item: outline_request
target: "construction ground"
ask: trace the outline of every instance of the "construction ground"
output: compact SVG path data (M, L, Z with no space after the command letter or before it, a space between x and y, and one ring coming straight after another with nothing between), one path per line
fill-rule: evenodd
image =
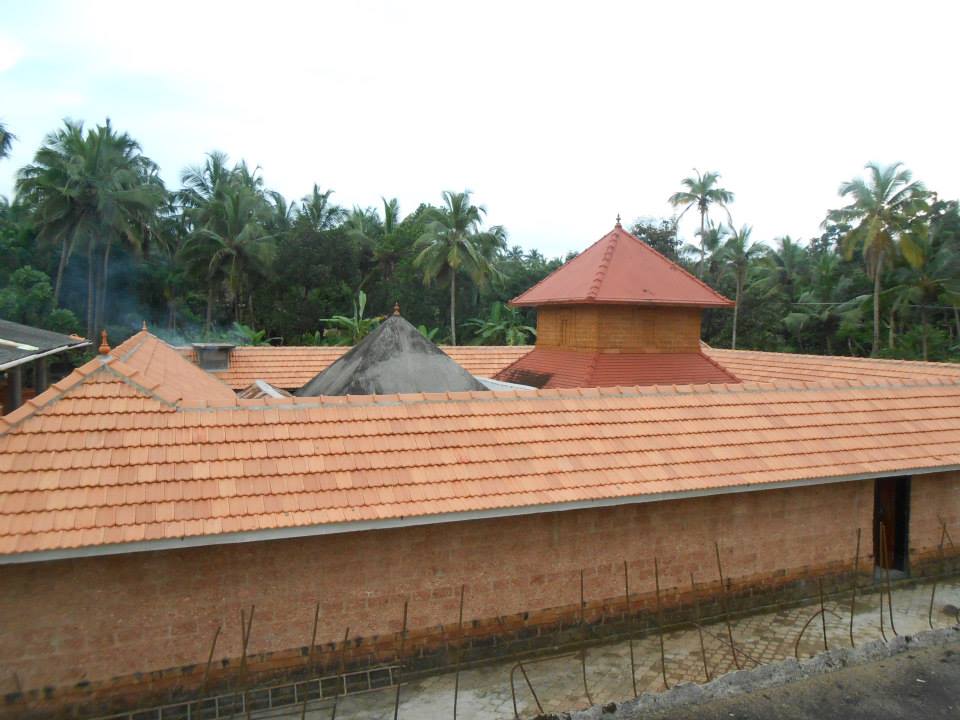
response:
M729 632L724 621L704 626L701 634L694 628L663 634L663 666L659 637L655 632L632 642L637 693L657 693L683 682L701 683L737 669L728 637L732 634L737 652L737 663L744 669L796 657L809 657L823 651L825 642L830 649L851 646L851 599L849 595L826 598L822 617L818 600L810 604L731 620ZM619 703L634 698L634 686L631 680L631 643L625 641L586 649L585 665L578 653L524 661L523 666L510 662L463 670L459 675L456 718L463 720L526 718L577 711L596 704ZM853 643L860 645L884 638L916 634L934 628L950 627L958 622L957 609L960 605L960 577L938 582L931 615L931 582L893 587L892 597L883 596L883 631L881 627L880 593L857 596L852 623ZM338 697L335 717L345 720L389 720L399 718L453 718L455 675L451 673L401 683L398 695L396 686ZM334 712L332 699L310 703L304 716L313 720L328 720ZM301 717L304 710L299 706L265 712L262 716L292 720ZM759 717L732 702L718 717ZM663 717L694 717L679 710ZM584 666L589 697L584 690ZM893 606L893 629L888 611ZM853 697L840 691L838 697Z

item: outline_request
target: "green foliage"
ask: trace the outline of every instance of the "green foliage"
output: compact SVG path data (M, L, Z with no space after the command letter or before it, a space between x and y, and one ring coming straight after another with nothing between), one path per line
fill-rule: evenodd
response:
M353 303L353 312L351 316L336 315L330 318L322 318L323 322L330 326L324 332L324 338L329 344L338 345L355 345L383 322L385 316L379 316L368 318L364 317L367 301L366 295L361 289Z
M502 303L494 303L491 308L489 317L485 319L479 318L468 320L466 324L474 328L476 332L472 345L527 345L536 335L536 329L524 323L520 313L514 308L507 306Z
M632 234L672 261L676 262L680 260L681 245L677 236L677 229L675 221L663 219L658 220L652 219L637 219L630 229Z
M54 307L53 289L48 275L27 265L18 269L12 273L6 286L0 290L0 317L11 321L68 334L79 332L79 323L73 313L65 309L58 309Z
M79 246L85 251L87 264L86 331L88 337L93 337L97 328L104 326L111 249L115 246L140 253L146 249L156 232L157 211L166 198L166 192L159 178L157 165L141 153L140 145L127 134L114 131L109 121L85 133L82 123L66 120L62 128L48 135L31 164L19 170L17 184L18 199L31 208L39 242L59 245L60 255L53 290L54 303L59 304L63 279L74 249Z
M504 305L559 267L564 260L507 244L503 227L485 225L486 213L466 192L444 192L439 206L424 203L403 215L396 199L384 198L377 207L339 208L333 192L315 183L301 199L290 201L268 187L258 169L216 151L183 172L179 190L168 194L158 179L158 170L131 137L105 124L89 130L69 121L48 136L30 164L18 172L17 194L9 201L0 198L0 315L64 332L108 326L114 345L147 320L152 329L175 342L215 338L244 342L278 341L287 344L355 343L375 326L378 318L399 302L404 316L434 342L531 343L536 311ZM642 240L736 302L736 310L709 310L704 314L703 337L710 345L782 351L939 359L960 357L960 213L956 202L937 199L899 166L868 165L864 176L840 187L843 207L827 214L820 236L801 241L794 238L756 238L730 229L729 210L734 194L720 186L719 172L692 173L670 199L680 216L636 220L630 229ZM700 229L692 239L677 235L679 218L693 208L700 217Z
M707 227L706 223L711 205L726 209L729 223L732 227L733 222L727 206L734 201L734 194L718 185L720 173L713 171L708 171L702 174L695 168L696 177L685 177L680 183L686 188L670 196L668 200L673 207L684 207L675 221L676 224L690 208L696 208L700 215L700 246L699 250L700 260L697 269L697 274L702 277L707 253L706 239Z
M9 156L9 152L13 141L17 137L7 129L4 123L0 123L0 159L3 159Z
M427 328L425 325L421 324L417 326L418 332L426 339L434 343L439 343L438 336L440 332L440 328Z
M873 301L873 331L872 354L876 355L880 348L880 299L883 271L895 260L898 250L910 265L920 262L918 245L929 226L923 222L915 222L917 215L926 209L926 190L921 183L912 181L912 174L898 163L888 166L869 163L864 167L868 172L868 179L859 178L843 183L840 188L840 195L852 199L848 206L828 212L828 221L849 223L851 227L841 238L841 246L845 259L850 260L856 250L861 250L868 276L874 280Z
M249 346L265 346L269 344L266 340L267 331L261 330L257 330L249 326L236 322L232 326L232 333L234 337L238 338L239 344Z
M496 255L506 247L506 232L501 226L495 226L486 231L481 231L482 219L486 212L485 207L472 205L469 190L459 193L444 191L443 196L445 207L441 209L432 209L427 212L428 221L425 231L416 242L415 249L418 253L413 264L423 271L424 284L428 285L439 277L450 288L450 338L453 345L457 345L456 326L456 282L458 274L464 273L480 287L485 286L498 272L494 262Z

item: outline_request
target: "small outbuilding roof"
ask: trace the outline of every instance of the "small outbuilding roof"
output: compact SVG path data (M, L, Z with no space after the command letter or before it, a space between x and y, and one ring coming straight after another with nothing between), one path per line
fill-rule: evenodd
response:
M75 335L66 335L5 320L0 319L0 370L5 370L33 360L69 349L85 346L89 344L87 340Z
M307 383L296 395L305 397L430 392L483 391L485 387L434 344L422 336L418 330L396 311L358 344Z
M530 306L557 304L613 303L618 304L671 305L702 307L728 307L735 304L625 230L618 222L612 231L534 286L511 301L511 305Z

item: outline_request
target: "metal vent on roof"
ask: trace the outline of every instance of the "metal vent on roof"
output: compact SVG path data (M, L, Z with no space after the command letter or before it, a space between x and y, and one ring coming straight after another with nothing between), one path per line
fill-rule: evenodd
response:
M192 346L196 354L198 366L202 369L208 371L224 371L229 369L229 360L231 351L236 347L234 344L222 343L193 343Z

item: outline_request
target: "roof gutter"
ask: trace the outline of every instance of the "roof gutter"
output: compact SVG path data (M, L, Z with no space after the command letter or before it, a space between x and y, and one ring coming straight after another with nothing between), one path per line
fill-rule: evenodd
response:
M90 345L89 341L79 342L79 343L61 346L53 349L14 360L4 364L0 364L0 371L4 371L11 368L46 357L51 355L58 354L66 350L81 348Z
M525 506L394 518L383 520L367 520L178 538L110 544L5 555L0 556L0 565L30 563L69 559L88 558L140 552L161 551L253 542L259 542L446 523L520 516L545 513L604 508L633 504L639 504L771 490L808 487L893 477L960 471L960 464L781 482L775 482L707 489Z

